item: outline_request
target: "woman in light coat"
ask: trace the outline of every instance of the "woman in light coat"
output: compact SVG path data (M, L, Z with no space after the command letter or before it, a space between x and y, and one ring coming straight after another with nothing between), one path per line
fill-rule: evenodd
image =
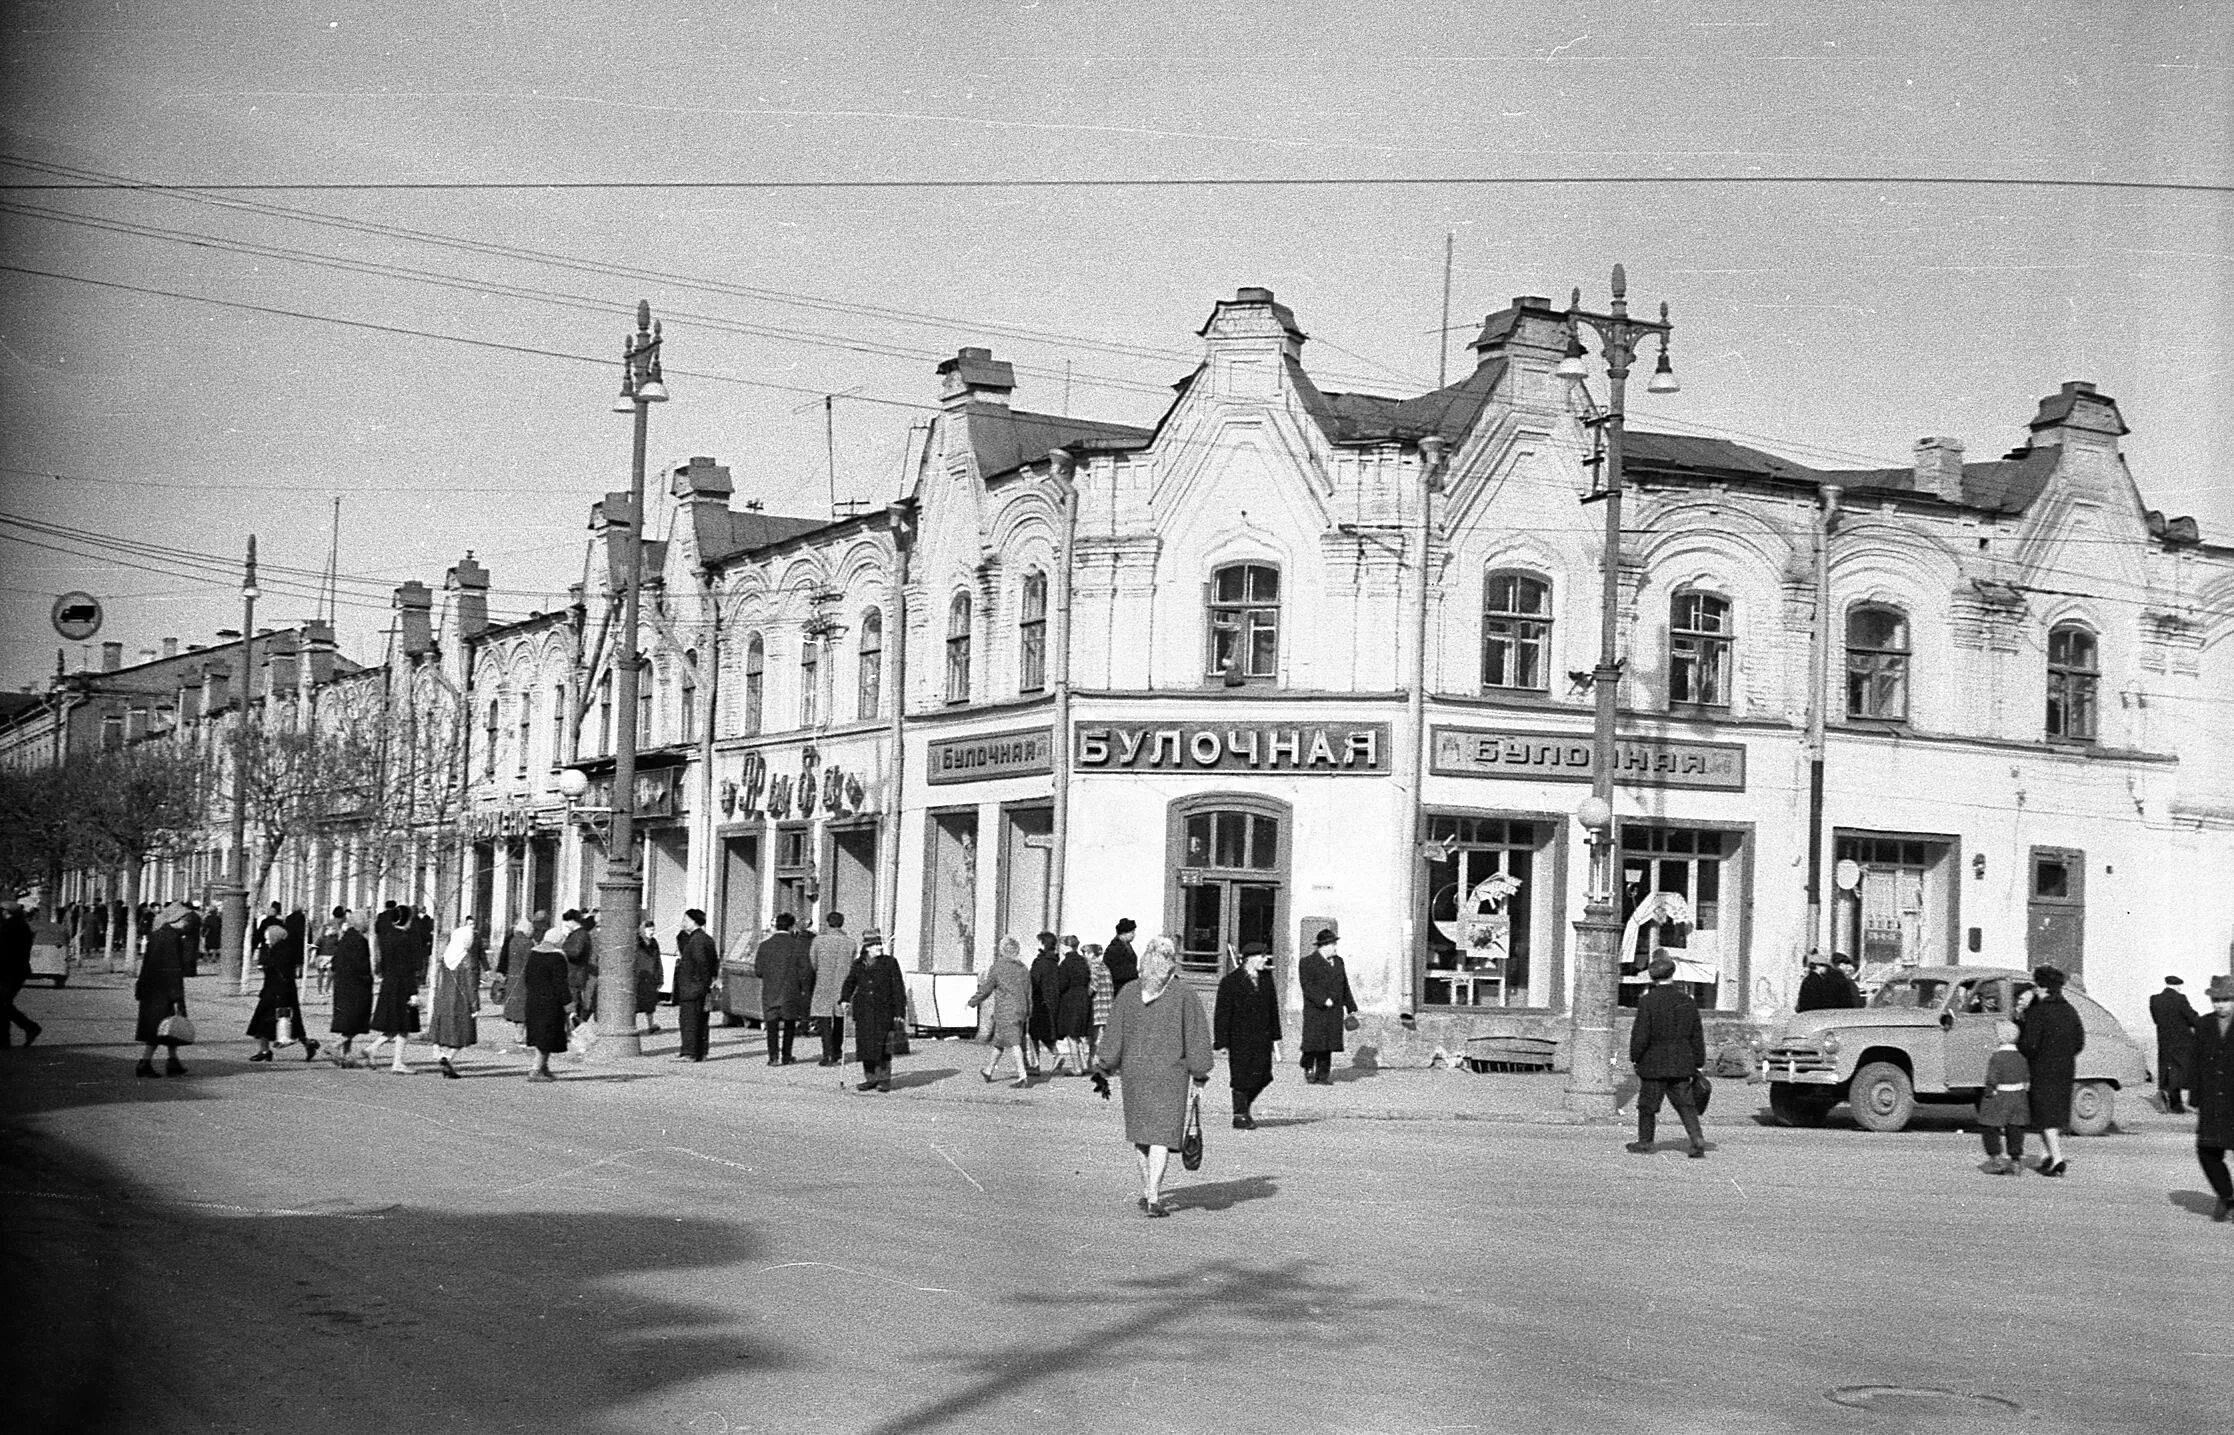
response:
M993 1053L981 1071L982 1080L992 1083L1003 1052L1014 1052L1017 1074L1011 1085L1019 1089L1030 1086L1030 1074L1027 1065L1025 1026L1032 1008L1032 984L1030 971L1020 959L1020 943L1013 935L1001 938L993 965L983 974L968 1005L979 1008L989 997L992 1001Z
M1134 1143L1142 1186L1138 1206L1149 1218L1168 1215L1159 1191L1171 1150L1183 1143L1191 1089L1206 1084L1213 1067L1212 1031L1196 992L1177 978L1176 946L1168 936L1152 938L1140 958L1140 978L1117 993L1096 1062L1096 1084L1107 1095L1106 1072L1121 1075L1127 1139Z

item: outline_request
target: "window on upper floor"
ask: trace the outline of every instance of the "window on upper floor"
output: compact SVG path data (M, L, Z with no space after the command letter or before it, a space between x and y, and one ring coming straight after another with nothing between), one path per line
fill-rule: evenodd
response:
M551 766L555 768L567 763L572 756L568 749L569 717L569 703L565 687L553 687L551 694Z
M971 666L972 606L970 594L966 591L956 593L950 603L948 633L946 644L946 675L945 698L948 703L966 703L970 698Z
M1047 579L1045 574L1035 571L1026 574L1022 585L1018 633L1019 639L1019 691L1025 693L1040 692L1046 687Z
M526 689L520 694L517 720L515 726L515 756L514 771L516 776L526 776L529 765L533 726L533 689Z
M1482 640L1482 686L1486 689L1546 690L1548 686L1551 622L1550 583L1521 572L1499 571L1486 575Z
M497 770L497 746L500 727L500 704L495 698L487 705L483 738L483 770L485 776L494 777Z
M1275 680L1278 674L1280 630L1280 572L1274 566L1255 564L1233 564L1215 570L1207 587L1206 676L1234 683Z
M862 721L874 720L879 714L881 697L882 623L880 611L872 608L865 613L859 627L856 718Z
M646 655L639 653L636 659L637 689L636 698L636 742L639 749L654 745L652 733L656 669Z
M613 683L612 674L609 670L601 677L598 698L600 745L600 753L611 753L614 749L613 706Z
M1727 707L1729 703L1733 631L1730 601L1716 594L1687 589L1676 592L1671 601L1669 664L1669 703Z
M800 726L811 729L819 723L821 710L821 641L812 634L802 634L800 669Z
M1846 710L1848 717L1903 721L1907 719L1911 652L1910 628L1907 614L1899 608L1880 604L1862 604L1849 610L1846 621Z
M2046 733L2049 738L2071 741L2093 741L2097 737L2099 673L2098 639L2093 631L2077 623L2060 623L2050 630L2048 641L2046 709Z
M765 647L762 635L755 633L748 639L744 664L743 733L748 736L759 734L762 728L764 713L765 679Z
M679 741L686 743L696 742L698 715L697 649L685 651L679 671L679 709L678 713Z

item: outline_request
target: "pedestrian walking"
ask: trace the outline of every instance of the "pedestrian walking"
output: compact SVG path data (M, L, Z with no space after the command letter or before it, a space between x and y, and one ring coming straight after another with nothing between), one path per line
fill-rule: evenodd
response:
M14 1028L20 1027L24 1033L24 1045L28 1048L42 1031L42 1026L19 1009L15 1001L31 976L31 952L35 942L35 934L18 900L10 899L0 903L0 1017L0 1050L12 1045Z
M399 906L393 914L383 913L388 926L377 946L376 961L380 985L371 1021L376 1035L365 1051L368 1066L388 1041L395 1043L390 1071L399 1074L409 1074L406 1054L407 1036L420 1030L419 986L425 975L424 957L418 951L409 906Z
M754 962L762 983L762 1017L767 1039L767 1065L786 1065L794 1063L793 1046L798 1027L808 1014L815 981L815 970L806 940L796 933L796 919L790 912L777 915L775 932L760 945Z
M2164 990L2152 997L2148 1005L2157 1040L2156 1076L2161 1101L2166 1113L2179 1114L2185 1111L2182 1094L2188 1086L2187 1074L2192 1055L2194 1029L2199 1018L2184 992L2182 979L2176 975L2166 975Z
M274 1059L274 1044L285 1045L301 1041L305 1062L314 1060L321 1044L307 1036L299 998L299 975L302 959L300 942L282 919L267 919L261 936L259 960L262 972L262 987L245 1034L258 1042L258 1049L248 1060L270 1064Z
M336 1065L345 1067L358 1064L360 1058L353 1048L355 1039L371 1031L375 986L371 948L366 935L367 915L338 906L333 911L341 926L333 962L330 1031L340 1039L338 1050L330 1056Z
M647 918L641 924L636 947L633 986L634 1007L635 1015L646 1019L644 1029L647 1034L656 1034L659 1030L656 1020L664 971L663 958L653 922Z
M845 915L834 910L825 916L822 931L809 943L808 954L815 974L807 1013L812 1031L821 1037L822 1053L817 1065L828 1067L841 1064L844 1050L845 1015L839 1011L841 1000L839 994L854 965L857 954L856 942L845 932Z
M1031 976L1021 959L1020 942L1013 936L1003 936L998 943L994 962L983 974L968 1004L977 1009L991 998L993 1052L980 1074L987 1084L993 1081L1003 1052L1014 1052L1017 1074L1011 1086L1024 1089L1032 1083L1025 1053L1026 1027L1031 1001Z
M2022 1015L2019 1048L2027 1060L2030 1076L2029 1100L2031 1125L2040 1132L2047 1152L2038 1173L2059 1178L2066 1174L2067 1163L2062 1153L2061 1136L2069 1126L2077 1057L2086 1045L2083 1021L2063 993L2067 975L2053 965L2041 965L2032 972L2036 996Z
M310 965L316 991L322 996L330 992L333 959L338 949L345 909L337 907L321 926L315 939Z
M1074 1074L1083 1075L1089 1070L1087 1050L1093 1031L1093 983L1089 965L1080 951L1075 936L1065 939L1059 958L1055 976L1054 1032L1057 1051L1057 1070L1067 1069Z
M138 1016L135 1038L144 1048L134 1073L139 1077L157 1077L153 1060L158 1044L169 1047L163 1074L175 1076L187 1075L187 1069L177 1056L177 1043L167 1041L161 1029L166 1018L187 1015L185 979L188 964L182 927L188 910L183 904L173 903L158 912L147 940L135 986Z
M889 1092L894 1030L905 1020L906 998L904 979L896 961L885 949L881 934L872 928L863 934L856 956L841 984L838 1010L852 1018L865 1078L856 1086L861 1091Z
M514 923L499 951L497 979L492 985L501 985L501 1016L513 1029L513 1036L524 1048L528 1042L525 1033L526 1003L525 974L528 956L536 942L536 927L532 917L523 916Z
M2197 1118L2196 1143L2197 1159L2216 1198L2213 1219L2222 1223L2234 1218L2234 1179L2230 1179L2227 1156L2234 1143L2234 975L2214 976L2206 992L2213 1010L2200 1016L2194 1025L2190 1089Z
M1706 1059L1703 1024L1691 995L1673 983L1676 963L1662 956L1647 967L1652 985L1640 996L1631 1033L1630 1056L1641 1084L1637 1104L1637 1137L1626 1149L1641 1155L1653 1152L1657 1116L1663 1097L1673 1106L1686 1131L1691 1159L1702 1159L1707 1155L1697 1107L1696 1084Z
M1988 1057L1979 1107L1980 1133L1990 1174L2019 1174L2024 1153L2025 1129L2031 1120L2029 1101L2029 1066L2017 1046L2020 1031L2014 1022L2002 1021L1996 1024L1997 1047Z
M678 937L673 987L680 1038L679 1059L700 1063L707 1057L709 1042L708 998L719 969L719 954L705 927L706 914L697 908L685 911L685 925Z
M1030 965L1032 1001L1028 1024L1030 1038L1029 1059L1035 1070L1043 1064L1043 1056L1053 1052L1051 1074L1061 1072L1060 1054L1057 1048L1055 1009L1059 1000L1060 962L1056 933L1042 930L1037 937L1038 948Z
M1296 975L1302 996L1301 1062L1307 1084L1331 1085L1332 1054L1345 1048L1345 1030L1355 1030L1357 1004L1352 993L1334 929L1322 927L1315 936L1313 950L1298 963Z
M1206 1083L1213 1066L1212 1035L1198 996L1177 978L1176 945L1166 936L1151 938L1142 956L1139 979L1117 992L1103 1046L1096 1059L1096 1090L1108 1096L1107 1075L1118 1075L1122 1081L1126 1136L1134 1144L1141 1183L1138 1207L1149 1218L1168 1215L1159 1192L1171 1150L1183 1143L1191 1090Z
M572 1025L586 1028L594 1035L594 1027L591 1023L597 991L597 960L594 945L594 920L578 910L569 908L562 916L565 933L563 951L567 966L567 976Z
M438 1050L438 1066L445 1079L462 1079L453 1062L477 1042L477 1013L479 1002L479 973L473 953L478 942L476 926L468 920L452 930L439 959L430 962L425 985L428 992L427 1038Z
M1087 962L1090 985L1090 1030L1088 1038L1088 1065L1106 1027L1114 995L1114 983L1104 959L1104 949L1101 944L1087 943L1080 949Z
M1117 921L1113 938L1104 951L1104 962L1110 974L1114 993L1137 979L1139 968L1138 958L1131 940L1138 926L1133 919L1126 917Z
M535 1052L534 1065L527 1079L531 1082L548 1082L557 1080L549 1065L551 1055L567 1050L570 1032L569 1009L572 998L571 974L564 946L572 930L563 926L548 928L542 939L531 947L519 981L524 995L524 1024L527 1043Z
M1221 981L1216 995L1213 1023L1213 1048L1226 1051L1235 1129L1256 1129L1251 1104L1271 1084L1282 1032L1277 991L1270 972L1270 948L1263 942L1250 942L1241 949L1241 961Z

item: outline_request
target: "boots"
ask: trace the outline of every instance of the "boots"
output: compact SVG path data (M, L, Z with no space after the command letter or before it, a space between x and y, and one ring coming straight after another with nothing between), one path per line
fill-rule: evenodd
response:
M149 1078L157 1077L158 1075L151 1058L143 1057L137 1063L135 1073L136 1077Z
M164 1070L167 1076L182 1076L187 1074L187 1069L177 1056L174 1048L167 1057Z

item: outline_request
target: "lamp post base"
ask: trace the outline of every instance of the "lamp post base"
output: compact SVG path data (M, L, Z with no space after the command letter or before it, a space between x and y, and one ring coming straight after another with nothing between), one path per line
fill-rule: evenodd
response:
M1617 1112L1617 1097L1614 1086L1614 1014L1619 973L1618 947L1622 928L1611 902L1590 902L1575 925L1577 937L1576 983L1570 1006L1569 1051L1571 1076L1563 1098L1567 1109L1590 1119L1610 1120Z
M635 969L641 893L634 870L609 870L605 879L598 884L600 902L597 941L598 974L594 1040L585 1056L592 1061L638 1058L643 1055L641 1036L636 1025Z
M220 982L236 987L242 981L247 919L247 891L242 885L227 885L217 890L220 924L217 974Z

